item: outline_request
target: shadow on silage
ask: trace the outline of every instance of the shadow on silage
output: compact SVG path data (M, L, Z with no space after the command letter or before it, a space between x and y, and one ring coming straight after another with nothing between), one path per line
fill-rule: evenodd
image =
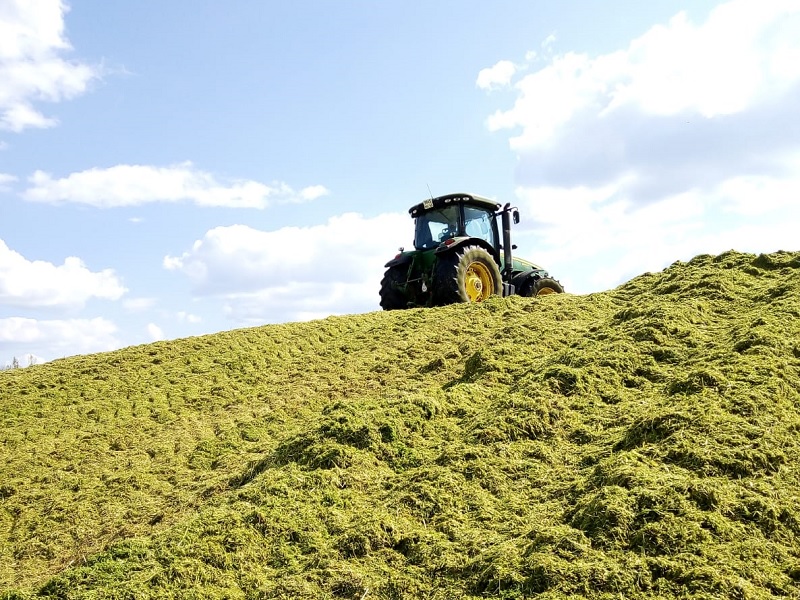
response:
M661 273L643 275L613 291L581 297L493 300L483 305L374 314L250 330L159 346L163 393L173 399L149 425L150 433L184 441L167 465L132 463L130 480L155 497L164 521L152 527L143 522L122 540L98 549L38 587L40 596L74 598L97 596L248 598L482 598L487 597L768 598L800 595L800 421L797 412L800 401L800 254L755 256L731 252L675 264ZM194 388L183 387L184 401L174 401L183 381L176 370L188 360L198 372ZM46 401L23 377L4 388ZM50 377L62 376L75 366L69 363L45 366ZM80 377L65 386L72 392L91 385ZM117 452L133 451L144 441L131 438ZM175 478L168 503L160 482ZM18 553L29 540L9 538ZM126 361L151 360L129 352ZM122 480L116 491L132 495ZM52 543L53 553L70 548ZM101 515L90 526L105 526Z

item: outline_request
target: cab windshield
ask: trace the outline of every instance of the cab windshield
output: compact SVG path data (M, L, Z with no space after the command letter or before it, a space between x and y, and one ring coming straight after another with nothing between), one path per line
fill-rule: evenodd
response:
M414 244L415 248L422 250L437 247L442 241L456 236L459 228L459 206L454 204L440 209L427 212L417 217Z

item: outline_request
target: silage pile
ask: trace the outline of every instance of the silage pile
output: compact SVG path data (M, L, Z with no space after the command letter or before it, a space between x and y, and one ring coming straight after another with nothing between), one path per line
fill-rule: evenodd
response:
M0 374L0 584L7 598L419 598L768 598L800 595L800 252L756 256L731 252L675 264L660 273L643 275L613 291L585 296L495 299L483 304L339 317L316 322L255 328L83 357Z

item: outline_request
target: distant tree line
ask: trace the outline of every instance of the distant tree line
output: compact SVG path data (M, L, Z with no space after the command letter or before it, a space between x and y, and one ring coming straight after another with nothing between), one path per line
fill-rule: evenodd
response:
M8 370L20 368L22 366L17 358L18 357L13 357L11 363L0 366L0 370ZM36 364L36 357L32 355L28 355L28 362L27 366L32 366Z

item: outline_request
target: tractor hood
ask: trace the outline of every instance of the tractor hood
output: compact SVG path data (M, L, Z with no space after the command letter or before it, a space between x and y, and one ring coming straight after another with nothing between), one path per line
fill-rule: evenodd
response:
M524 259L519 258L515 256L512 261L514 271L520 271L539 270L543 271L546 270L542 267Z

